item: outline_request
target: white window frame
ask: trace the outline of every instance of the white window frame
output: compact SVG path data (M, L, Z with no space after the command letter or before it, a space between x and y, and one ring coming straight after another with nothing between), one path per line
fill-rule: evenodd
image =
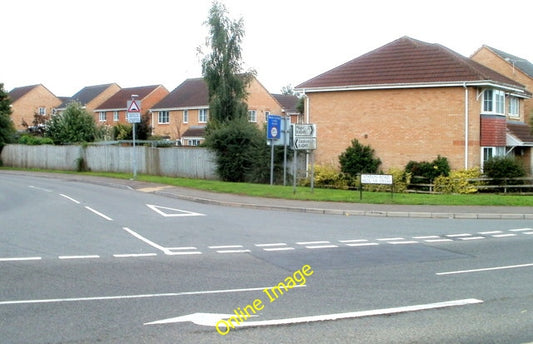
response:
M267 118L268 120L269 115L270 117L271 112L269 111L265 111L265 122Z
M200 139L188 139L188 146L199 146L200 144Z
M189 119L189 115L188 110L183 110L183 123L188 123Z
M170 116L169 111L158 111L158 124L166 124L170 123Z
M481 147L481 168L483 171L483 167L485 163L485 162L492 158L497 157L501 157L506 155L505 148L506 147L489 147L483 146L485 147Z
M104 111L100 111L99 114L99 122L106 122L107 120L107 113Z
M255 110L249 110L248 113L248 118L249 122L255 122L253 123L257 122L257 111Z
M113 120L114 122L118 122L119 120L119 111L114 111L113 114Z
M198 112L198 123L207 123L209 114L208 113L208 109L199 109Z
M503 91L495 89L488 89L483 92L482 113L489 114L505 115L505 94Z
M510 117L516 118L520 116L520 103L519 98L511 96L510 98L509 96L509 112L508 112Z
M46 107L39 107L38 110L38 114L42 116L46 116Z

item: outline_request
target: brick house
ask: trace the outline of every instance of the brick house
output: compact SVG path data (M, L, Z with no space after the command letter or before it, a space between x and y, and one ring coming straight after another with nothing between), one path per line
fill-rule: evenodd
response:
M199 145L204 139L206 125L209 119L209 97L207 85L203 78L191 78L186 80L172 91L163 99L151 108L153 134L167 137L173 140L178 140L182 145L191 146ZM282 106L264 87L257 79L253 78L248 88L248 95L247 102L249 110L249 120L258 124L265 124L267 114L282 114Z
M93 111L96 123L102 125L106 125L127 124L126 112L127 110L127 102L132 99L132 95L136 95L136 99L141 101L141 115L148 114L151 107L165 97L169 92L163 85L152 85L150 86L144 86L121 89L95 108Z
M505 109L519 103L513 110L519 112L518 116L523 116L523 101L531 95L522 84L494 71L439 44L430 44L405 36L297 85L296 89L305 94L306 121L317 124L317 138L316 163L338 165L338 156L356 139L363 144L371 146L382 161L382 170L393 167L402 168L410 161L431 161L440 155L449 159L452 170L482 166L484 161L492 156L505 154L506 147L505 128L506 122Z
M56 96L44 86L40 84L20 87L15 88L9 92L9 97L11 101L11 105L12 113L11 118L17 130L27 130L24 124L31 126L36 114L49 118L49 116L55 113L55 108L61 104L62 100Z
M61 113L65 110L69 103L75 101L81 104L81 105L88 113L93 114L95 109L105 101L107 100L121 89L115 82L110 84L96 85L91 86L87 86L82 89L72 96L64 100L62 104L56 109L57 113Z
M529 169L531 174L533 174L532 162L533 132L531 126L531 121L533 118L533 98L523 100L523 111L513 111L512 106L506 109L507 118L506 131L507 151L523 159L524 163ZM488 46L484 45L471 56L472 59L524 85L529 93L533 92L533 64L527 60L502 51Z

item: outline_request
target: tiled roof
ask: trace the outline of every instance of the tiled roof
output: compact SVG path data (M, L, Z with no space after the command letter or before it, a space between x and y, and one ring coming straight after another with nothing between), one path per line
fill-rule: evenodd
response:
M484 45L484 47L492 51L511 64L516 68L520 70L526 74L533 79L533 64L527 60L516 56L488 46Z
M73 101L77 101L83 106L84 106L95 98L103 92L113 84L104 84L102 85L86 86L71 97L62 103L58 108L66 108L68 104Z
M526 124L522 122L508 122L507 125L507 131L514 136L524 143L529 144L529 145L533 144L533 136L531 127L530 127Z
M187 108L208 106L209 100L208 88L206 83L203 78L192 78L186 80L172 91L163 99L151 108L155 110L160 109L164 109Z
M205 131L206 127L204 126L191 126L183 133L182 137L204 137L205 135Z
M416 40L409 37L402 37L381 47L352 60L305 82L297 86L298 89L361 86L383 85L426 84L479 81L492 81L498 83L511 85L515 87L524 88L520 84L484 66L441 45L428 43Z
M285 111L285 112L289 114L293 114L298 113L297 109L296 108L299 100L297 96L293 95L272 94L272 95L280 104Z
M142 100L159 87L162 85L152 85L150 86L145 86L128 88L124 88L119 91L95 109L96 110L122 110L126 109L128 100L131 100L131 96L135 94L135 95L139 96L136 99Z
M28 93L32 90L39 86L42 86L39 84L35 84L37 85L32 85L20 87L15 88L9 92L9 97L12 103L13 103Z

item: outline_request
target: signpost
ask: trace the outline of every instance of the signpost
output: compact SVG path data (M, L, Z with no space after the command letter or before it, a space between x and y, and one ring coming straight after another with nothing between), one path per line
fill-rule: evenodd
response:
M296 164L296 152L299 150L311 151L311 184L311 191L313 191L314 185L314 156L312 151L316 150L317 146L316 133L316 125L308 123L309 124L293 124L293 140L292 147L294 151L294 164ZM293 192L295 192L296 188L295 180L293 183ZM296 173L296 165L294 165L294 172ZM296 175L295 176L294 180L296 179Z
M271 150L271 154L270 185L273 185L274 161L274 145L275 145L274 141L280 140L282 132L281 128L282 118L281 116L273 115L269 115L267 119L267 140L270 140Z
M127 102L127 119L129 123L132 123L133 143L132 163L133 167L133 179L135 179L137 174L136 159L136 123L141 123L141 101L135 99L138 95L131 95L131 100Z
M362 200L362 194L363 184L375 184L390 185L391 187L391 200L393 197L394 189L393 176L388 174L382 174L384 175L376 174L361 174L360 177L360 184L359 188L360 192L360 200Z

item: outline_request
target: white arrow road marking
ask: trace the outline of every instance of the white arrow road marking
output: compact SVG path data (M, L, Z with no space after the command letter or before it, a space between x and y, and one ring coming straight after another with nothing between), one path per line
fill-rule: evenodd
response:
M402 313L444 308L474 304L483 303L483 301L478 299L464 299L457 300L401 307L362 311L311 316L281 319L258 321L244 321L235 328L246 327L273 326L314 322L323 321L327 321L356 318L374 316L389 315ZM166 324L173 323L190 321L197 325L215 327L219 320L226 319L235 315L206 313L195 313L193 314L145 323L144 325ZM218 326L225 326L222 323Z
M197 216L205 216L205 214L198 213L184 210L167 207L148 204L146 204L148 207L164 217L176 217ZM167 212L166 212L162 210L167 210Z

